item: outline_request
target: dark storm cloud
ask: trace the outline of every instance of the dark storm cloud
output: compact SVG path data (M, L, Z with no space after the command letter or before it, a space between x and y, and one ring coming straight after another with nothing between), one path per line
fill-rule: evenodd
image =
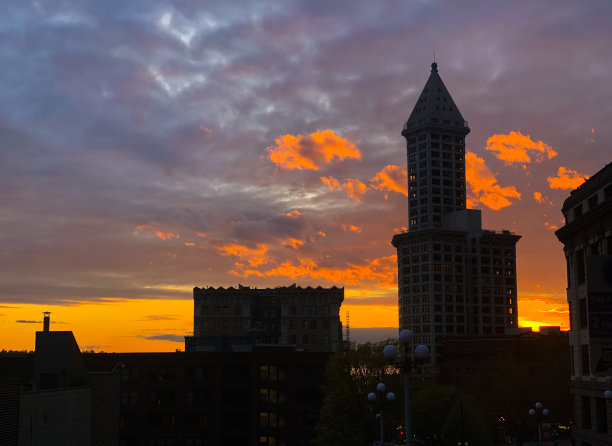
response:
M604 146L611 138L607 120L612 102L608 50L610 5L605 1L537 3L455 2L354 2L349 6L335 2L249 2L239 8L226 2L116 1L75 4L71 2L12 2L0 22L0 93L3 105L0 115L0 242L0 299L13 302L186 296L169 286L198 284L235 285L236 277L228 273L238 259L219 255L219 247L235 243L253 248L263 242L269 262L297 264L305 255L323 265L340 267L394 254L388 243L394 229L406 224L406 199L401 194L368 190L359 203L321 183L320 176L332 176L342 183L350 178L366 183L387 165L405 165L405 147L399 132L428 76L430 62L436 50L442 76L472 130L467 147L485 159L502 185L515 185L524 197L518 204L484 216L488 228L516 222L516 208L533 213L539 204L530 198L534 189L547 194L558 208L565 192L547 190L546 179L562 165L590 175L610 159ZM307 135L326 128L357 145L363 158L330 164L318 172L278 172L265 153L280 135ZM560 154L551 161L531 165L525 172L506 166L484 150L487 137L516 130L549 144ZM514 229L536 239L534 226L546 223L542 221L516 223ZM294 210L300 211L299 219L282 215ZM261 287L275 284L251 277ZM557 248L551 241L541 253ZM362 233L345 230L354 224Z

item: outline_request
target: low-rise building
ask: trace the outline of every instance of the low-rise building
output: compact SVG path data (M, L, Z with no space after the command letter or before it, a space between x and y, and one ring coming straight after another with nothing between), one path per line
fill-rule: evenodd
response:
M339 316L339 310L344 298L344 288L300 287L294 286L259 289L243 286L224 288L194 288L194 336L186 337L185 351L231 351L246 345L263 344L292 346L307 351L335 351L342 342L342 328Z

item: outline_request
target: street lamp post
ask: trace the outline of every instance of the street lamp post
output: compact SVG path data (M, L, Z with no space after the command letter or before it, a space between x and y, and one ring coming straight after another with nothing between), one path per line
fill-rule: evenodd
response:
M404 372L405 411L405 419L406 429L405 427L406 446L410 446L412 438L411 419L410 390L410 372L413 365L413 355L409 350L409 346L413 340L413 334L411 330L404 330L400 332L401 354L394 345L389 345L384 348L383 353L387 360L394 361L399 357L399 361L397 364ZM414 357L421 360L429 357L429 350L427 346L423 345L417 345L414 352Z
M381 399L383 403L386 400L390 402L395 401L395 395L393 392L389 392L383 397L386 387L384 383L381 382L377 384L377 390L381 395ZM379 418L380 430L380 445L384 446L384 425L383 408L381 403L379 412L376 416ZM370 392L367 396L369 402L374 403L377 398L376 393Z
M538 446L542 446L542 417L549 416L549 410L543 407L541 402L535 402L535 408L536 409L532 408L528 411L530 416L536 416L537 421L538 437Z

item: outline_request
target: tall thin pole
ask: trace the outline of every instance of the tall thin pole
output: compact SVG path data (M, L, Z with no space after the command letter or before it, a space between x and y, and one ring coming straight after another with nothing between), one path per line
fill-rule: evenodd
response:
M383 415L383 411L381 408L380 413L380 445L383 446L384 446L384 424Z
M406 446L411 446L411 425L410 390L410 376L409 369L407 361L404 368L404 379L405 401L405 428Z
M461 442L462 446L466 445L465 444L464 429L464 411L463 400L461 400L460 403L460 418L461 438Z

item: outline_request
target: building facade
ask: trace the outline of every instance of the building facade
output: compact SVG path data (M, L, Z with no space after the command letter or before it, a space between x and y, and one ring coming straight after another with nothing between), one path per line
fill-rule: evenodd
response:
M34 353L0 353L0 445L99 446L115 446L119 443L120 383L118 374L112 373L113 367L93 373L87 369L72 331L50 331L47 312L43 331L36 332L36 349Z
M114 353L83 354L89 371L110 371L118 364L117 372L121 378L119 433L119 446L310 446L314 444L315 430L324 397L320 388L324 380L325 365L330 353L298 351L291 346L254 346L250 351L234 352Z
M567 360L569 355L568 332L561 331L559 327L540 327L540 332L533 332L529 329L517 329L515 334L455 337L443 339L444 353L440 366L439 382L460 389L474 399L484 412L492 430L496 435L496 442L502 443L514 440L513 444L533 442L537 439L537 433L533 428L535 419L527 413L536 401L541 401L550 412L550 416L544 421L553 423L556 439L568 439L571 420L569 385L569 364Z
M186 351L221 351L235 349L239 346L259 344L288 345L307 351L336 351L342 340L342 330L339 314L340 307L344 298L344 288L300 287L294 286L260 289L247 287L240 285L236 288L194 288L194 337L186 337Z
M612 389L612 162L571 193L564 203L562 210L566 224L556 232L556 236L564 246L567 268L567 297L570 313L570 333L569 337L571 364L571 391L576 422L574 430L575 444L581 446L609 445L612 432L612 410L607 410L611 402L604 399L604 392Z
M466 209L465 138L470 131L438 73L437 64L433 62L430 76L402 132L407 142L408 170L408 196L409 222L408 231L394 236L391 243L397 248L399 323L400 329L411 329L415 335L415 342L429 345L434 363L442 353L442 337L453 336L503 334L506 328L517 326L516 246L520 236L505 230L499 232L482 229L480 210Z

